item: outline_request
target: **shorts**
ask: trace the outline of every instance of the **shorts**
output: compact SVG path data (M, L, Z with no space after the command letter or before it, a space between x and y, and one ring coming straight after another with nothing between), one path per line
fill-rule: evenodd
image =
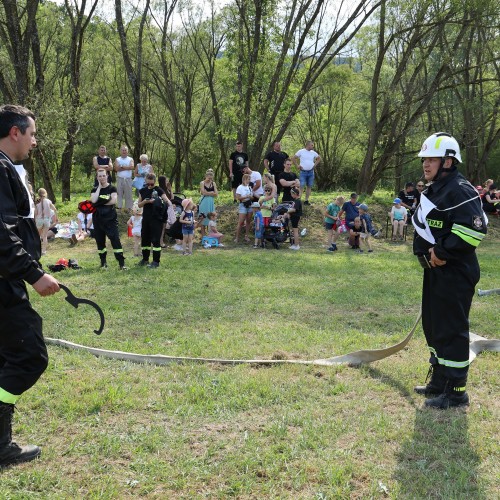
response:
M243 203L240 203L238 209L238 213L241 214L246 214L253 213L253 209L249 207L245 207Z
M325 222L324 225L326 230L335 230L336 228L336 224L334 221L333 223Z
M194 228L193 226L189 226L187 227L183 227L182 230L182 234L185 235L190 235L194 234Z
M242 178L243 174L240 170L240 172L233 172L233 180L231 181L231 185L233 189L237 189L242 182Z
M366 239L371 235L368 233L361 233L360 235L361 239Z
M300 220L300 216L294 216L293 214L291 215L290 216L290 221L293 229L294 228L298 228L298 225Z
M37 229L41 229L45 227L49 230L50 226L51 217L43 217L41 218L37 218L36 221L36 225Z
M137 237L141 237L141 230L133 230L132 232L132 236Z
M303 187L303 186L312 187L314 182L314 169L312 169L307 171L303 170L300 171L300 186Z
M262 239L263 237L263 229L262 229L258 231L255 231L255 238L258 239Z

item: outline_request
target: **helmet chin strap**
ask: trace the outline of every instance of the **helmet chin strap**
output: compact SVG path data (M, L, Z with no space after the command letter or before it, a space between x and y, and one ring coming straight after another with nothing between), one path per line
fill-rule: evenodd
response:
M446 162L446 157L442 157L444 158L441 158L440 166L436 174L432 180L432 182L434 182L438 180L442 177L442 174L447 174L452 172L456 170L457 169L456 165L452 163L451 167L447 168L444 168L445 160Z

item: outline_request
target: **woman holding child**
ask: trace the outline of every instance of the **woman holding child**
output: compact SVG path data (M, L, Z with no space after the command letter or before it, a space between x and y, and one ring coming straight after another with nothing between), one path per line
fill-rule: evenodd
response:
M244 241L249 243L249 234L253 212L251 206L253 195L253 191L249 184L250 182L250 175L245 173L242 177L242 182L236 190L235 194L236 198L239 202L238 212L239 214L234 242L238 244L241 229L245 223L245 236Z

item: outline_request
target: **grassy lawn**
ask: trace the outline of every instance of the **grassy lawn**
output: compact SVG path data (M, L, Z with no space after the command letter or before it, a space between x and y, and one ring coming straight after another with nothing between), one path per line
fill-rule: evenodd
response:
M43 459L0 472L0 498L314 498L499 498L499 451L500 419L498 354L482 352L472 365L469 378L470 409L441 412L422 409L423 398L413 393L413 386L425 380L428 356L420 326L408 347L390 358L360 368L289 365L262 367L257 365L175 364L158 367L104 359L50 346L50 366L40 381L20 399L15 421L15 438L21 443L30 442L43 446ZM419 312L421 271L411 251L411 242L393 245L384 239L374 241L374 254L354 254L343 241L335 254L326 252L321 210L331 196L317 193L301 224L309 230L298 251L253 250L250 245L232 245L236 210L227 198L218 222L228 243L224 249L195 249L194 255L186 258L171 249L164 250L159 270L136 268L122 218L123 240L130 270L122 274L109 251L108 271L100 271L93 239L70 249L62 239L52 243L42 263L51 264L61 257L76 258L84 269L59 273L58 278L81 297L92 298L103 307L107 324L100 338L92 333L99 323L92 307L70 308L61 294L43 299L31 293L33 303L43 317L45 335L95 347L149 354L240 359L313 359L392 345L403 338ZM479 289L498 288L500 221L493 220L490 234L478 250L482 273ZM473 298L471 331L490 338L498 338L499 295ZM384 226L390 193L369 199L375 221ZM60 213L74 216L76 203L66 205Z

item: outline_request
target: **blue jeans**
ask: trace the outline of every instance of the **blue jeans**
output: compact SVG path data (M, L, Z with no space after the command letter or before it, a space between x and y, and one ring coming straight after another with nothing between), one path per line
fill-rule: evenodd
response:
M300 186L302 187L306 186L308 187L312 187L314 182L314 169L312 169L307 171L303 170L300 171Z

